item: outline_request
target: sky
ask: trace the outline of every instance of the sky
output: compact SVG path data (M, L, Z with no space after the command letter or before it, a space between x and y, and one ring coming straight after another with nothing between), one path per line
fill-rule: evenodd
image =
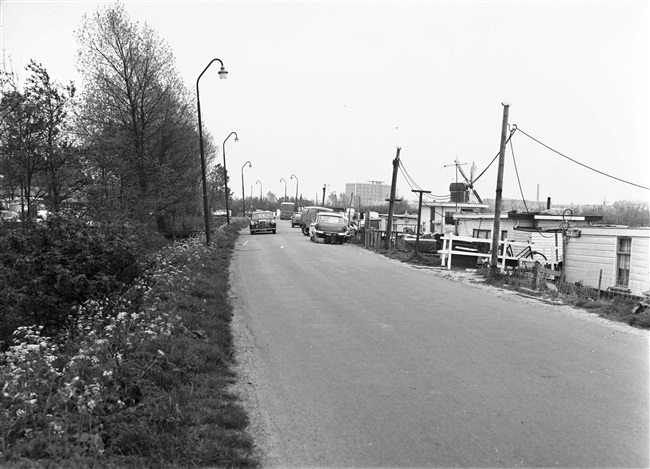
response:
M454 164L457 158L467 174L474 162L479 176L499 152L505 103L509 104L508 123L556 151L552 151L518 131L507 149L504 167L503 198L547 201L549 196L554 204L599 204L623 200L650 201L650 1L527 1L312 2L122 1L131 19L148 25L171 47L179 73L194 95L198 77L213 58L221 59L229 73L227 81L217 79L218 63L212 65L199 81L203 125L220 147L231 132L238 132L238 143L231 137L226 144L226 162L232 191L241 198L243 174L246 195L272 192L278 196L299 194L311 200L331 192L344 193L346 183L381 181L390 184L397 147L403 167L416 186L412 187L400 171L397 181L398 196L415 200L413 189L429 190L434 196L449 194L449 184L463 179ZM56 81L82 83L74 65L77 48L74 31L80 27L82 17L111 2L1 0L1 45L5 66L26 77L25 67L31 59L42 64ZM493 163L473 185L482 198L495 198L498 162Z

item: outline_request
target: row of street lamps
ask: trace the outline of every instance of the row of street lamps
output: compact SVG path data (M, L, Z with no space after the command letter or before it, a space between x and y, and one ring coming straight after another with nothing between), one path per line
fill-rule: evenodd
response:
M292 173L290 179L296 179L296 189L295 202L297 205L298 195L298 187L299 181L296 175ZM284 178L280 178L280 182L284 182L285 183L285 187L284 200L288 199L287 198L287 183L285 179Z
M196 86L199 136L202 175L204 216L205 220L206 244L210 244L210 214L208 198L206 171L202 131L201 113L199 87L199 82L202 76L215 61L219 62L221 66L218 75L220 79L226 79L228 73L225 68L223 62L217 58L213 58L201 73L197 79ZM226 163L226 143L231 136L235 135L235 142L239 141L237 133L233 131L227 136L222 145L224 182L226 199L226 214L227 224L230 225L230 214L228 198L228 182ZM247 161L242 167L241 171L242 183L242 195L243 213L245 214L244 172L243 171L245 166L252 167L251 161ZM298 179L293 173L290 179L296 179L296 205L298 198ZM287 197L287 183L285 179L281 177L280 181L285 183L285 201ZM262 198L262 184L258 179L255 184L260 184L260 201Z

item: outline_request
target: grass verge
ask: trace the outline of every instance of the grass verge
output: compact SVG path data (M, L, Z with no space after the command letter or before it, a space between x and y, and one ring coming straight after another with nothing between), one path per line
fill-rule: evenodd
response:
M640 298L619 296L609 299L601 298L596 300L573 294L564 294L544 288L540 293L540 299L558 302L580 308L612 321L622 322L637 328L650 329L650 307L640 307ZM441 263L439 256L425 255L413 256L413 252L407 252L394 249L387 250L379 250L378 253L386 257L413 265L433 267L439 267ZM516 275L505 274L500 272L495 276L489 276L489 269L479 268L475 270L478 275L485 277L486 283L498 288L504 288L519 291L525 291L518 281Z
M235 241L244 221L235 219L231 225L216 232L210 247L201 236L174 244L156 255L147 274L118 300L86 303L77 328L64 343L54 343L35 328L24 327L18 330L12 347L0 357L0 466L12 468L82 468L258 467L253 443L246 430L249 419L229 389L234 380L231 326L232 309L228 301L228 272Z
M541 300L558 302L580 308L609 320L626 323L631 326L643 329L650 329L650 307L644 306L639 298L631 296L615 296L611 298L593 298L576 294L563 294L555 289L548 288L546 284L542 284L541 288L535 292ZM522 284L516 272L508 273L499 272L495 275L490 275L489 269L479 268L477 274L485 277L487 284L497 287L523 292L530 292L529 288Z

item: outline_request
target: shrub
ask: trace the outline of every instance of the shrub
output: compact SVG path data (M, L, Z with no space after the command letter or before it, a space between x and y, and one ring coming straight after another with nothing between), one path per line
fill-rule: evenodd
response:
M195 238L167 247L149 258L148 267L123 295L109 300L89 300L75 310L77 321L64 340L54 342L44 335L42 327L18 328L12 346L0 356L0 465L14 467L191 467L209 464L214 466L255 467L252 440L244 431L249 419L227 388L233 380L231 341L228 325L232 311L224 295L206 297L195 295L197 282L205 280L205 287L225 291L228 283L227 266L230 259L222 253L232 251L237 227L216 234L215 241L208 248L204 238Z
M0 309L3 313L0 329L0 344L6 349L10 335L20 326L41 326L44 334L53 337L70 329L76 323L78 307L87 301L109 298L113 295L123 293L142 271L143 265L139 257L143 251L143 239L131 225L120 223L93 223L84 217L68 216L50 216L45 223L28 225L25 229L14 230L0 237Z

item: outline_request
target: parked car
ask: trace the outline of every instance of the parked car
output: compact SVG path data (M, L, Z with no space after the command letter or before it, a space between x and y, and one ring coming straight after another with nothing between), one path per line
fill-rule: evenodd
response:
M263 233L276 233L276 222L274 213L269 211L256 211L252 213L250 220L250 234Z
M302 214L301 212L295 212L292 214L291 221L291 227L301 226L301 222Z
M302 232L305 236L310 236L310 226L315 220L318 213L323 212L333 213L332 209L320 206L310 206L306 207L302 210L300 223Z
M9 210L0 210L0 221L3 222L18 222L20 217L19 214L13 211Z
M315 243L320 238L327 244L344 243L350 235L348 227L348 219L340 213L322 212L317 214L315 221L310 226L310 240Z

